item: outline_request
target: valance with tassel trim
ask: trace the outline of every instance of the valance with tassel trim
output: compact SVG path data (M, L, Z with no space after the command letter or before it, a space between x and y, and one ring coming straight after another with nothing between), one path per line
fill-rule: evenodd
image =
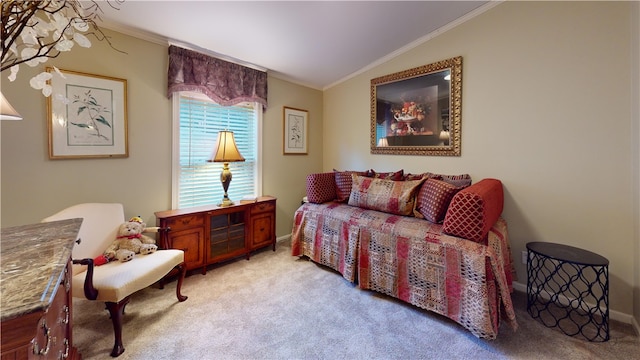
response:
M174 92L185 91L192 91L202 93L220 105L227 106L235 105L242 102L257 102L262 104L264 111L267 106L267 73L189 50L171 45L169 49L168 94L169 99Z

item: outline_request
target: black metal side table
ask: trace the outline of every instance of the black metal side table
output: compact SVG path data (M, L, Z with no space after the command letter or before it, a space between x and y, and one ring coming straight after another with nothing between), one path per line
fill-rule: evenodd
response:
M608 267L609 261L605 258L592 252L575 247L559 244L543 242L531 242L526 245L528 250L527 263L527 311L535 319L539 319L546 326L551 328L557 327L565 334L570 336L581 335L589 341L600 342L609 340L609 307L608 296L609 290Z

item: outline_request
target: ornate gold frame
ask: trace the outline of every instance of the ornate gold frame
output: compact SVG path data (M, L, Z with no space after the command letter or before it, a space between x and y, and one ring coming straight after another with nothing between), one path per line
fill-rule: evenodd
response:
M462 57L459 56L430 64L371 79L371 121L370 142L372 154L423 155L442 156L461 156L461 115L462 93ZM446 80L447 74L451 78Z

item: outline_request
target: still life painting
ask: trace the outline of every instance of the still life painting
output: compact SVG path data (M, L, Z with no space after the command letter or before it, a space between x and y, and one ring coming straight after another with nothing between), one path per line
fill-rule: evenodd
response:
M371 79L371 153L378 154L432 155L451 156L460 156L462 69L462 57L458 57Z

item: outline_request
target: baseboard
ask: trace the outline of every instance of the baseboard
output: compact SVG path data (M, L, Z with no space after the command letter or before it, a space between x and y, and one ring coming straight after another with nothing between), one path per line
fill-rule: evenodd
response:
M277 243L290 240L291 238L291 234L286 234L288 235L281 236L276 238L276 243Z
M630 324L635 327L636 332L639 332L638 324L632 315L609 309L609 316L612 321L613 320L628 324ZM527 290L526 284L518 282L513 282L513 286L514 290L520 291L526 294Z

